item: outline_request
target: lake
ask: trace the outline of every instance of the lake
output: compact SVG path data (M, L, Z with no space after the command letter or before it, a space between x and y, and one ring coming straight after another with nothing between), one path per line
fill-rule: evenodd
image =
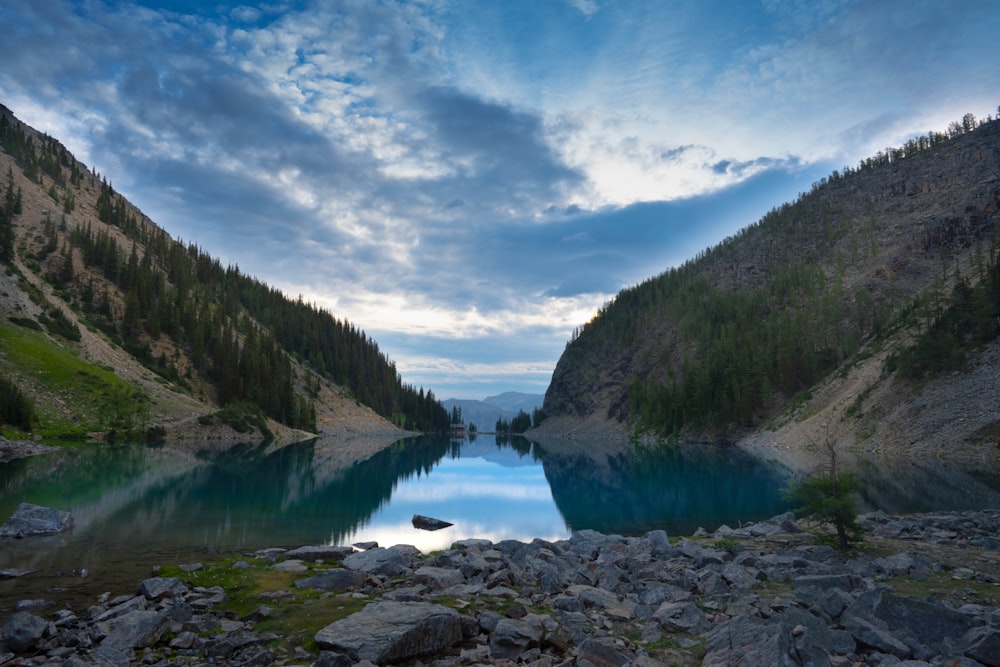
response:
M57 595L85 604L103 591L128 592L158 564L189 563L260 548L376 541L381 545L412 544L425 552L446 547L461 538L559 540L582 528L634 536L661 528L674 535L764 519L787 509L779 493L787 481L787 472L730 448L668 448L609 456L557 455L523 438L505 439L484 435L460 442L431 437L408 438L347 469L331 466L315 441L278 448L242 445L220 454L186 454L163 448L128 446L76 449L0 464L0 521L9 516L21 501L70 510L76 519L73 532L50 538L2 542L0 569L31 568L39 572L0 583L0 613L8 613L15 600ZM1000 507L1000 483L995 472L948 472L946 466L936 463L899 469L862 466L866 506L893 512ZM416 513L453 522L453 527L431 532L413 528L410 518Z

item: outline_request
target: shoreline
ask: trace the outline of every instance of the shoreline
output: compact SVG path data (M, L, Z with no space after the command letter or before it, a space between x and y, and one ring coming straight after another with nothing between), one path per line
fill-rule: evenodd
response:
M185 664L209 659L215 664L344 665L367 661L377 664L510 664L510 660L534 664L707 664L798 664L808 655L824 664L877 664L890 658L924 660L963 658L989 664L1000 637L1000 510L894 516L878 512L860 516L869 540L863 551L841 553L818 542L806 523L787 514L736 529L724 526L710 534L670 539L660 530L633 539L582 530L562 542L461 540L443 552L423 554L408 546L309 547L259 550L213 563L172 566L139 583L136 595L102 596L87 609L68 609L38 601L25 601L14 616L3 618L1 658L37 662L37 658L125 664ZM412 647L388 629L405 627L424 639Z

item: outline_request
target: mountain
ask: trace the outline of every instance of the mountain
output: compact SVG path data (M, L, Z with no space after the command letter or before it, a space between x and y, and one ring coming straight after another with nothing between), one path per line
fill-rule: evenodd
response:
M944 132L932 132L830 175L807 192L689 261L621 292L575 333L558 362L544 400L546 419L538 433L600 433L681 440L740 442L775 449L812 447L830 441L858 451L996 456L1000 423L1000 405L994 400L1000 369L1000 268L1000 122L967 116Z
M299 300L293 300L233 266L226 267L193 244L183 246L116 191L96 170L81 163L58 141L23 124L7 108L0 106L0 262L5 268L0 277L0 403L0 422L19 431L79 437L94 433L135 436L139 430L154 438L226 437L218 432L286 432L291 436L448 430L448 415L431 391L407 385L374 340L353 324Z
M521 410L530 415L541 406L544 399L543 395L514 392L506 392L498 395L488 397L483 400L461 399L450 398L441 402L450 414L456 406L461 410L462 419L465 424L475 424L480 431L487 431L492 430L500 419L511 420Z
M515 416L520 411L530 414L537 408L541 407L544 400L544 395L522 393L520 392L506 392L493 396L489 396L484 399L485 403L499 407Z

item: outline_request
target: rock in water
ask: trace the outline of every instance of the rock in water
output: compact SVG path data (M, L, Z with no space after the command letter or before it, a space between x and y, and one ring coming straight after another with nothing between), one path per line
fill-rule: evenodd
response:
M73 516L68 512L27 503L21 503L14 513L0 528L0 538L20 538L36 536L54 535L73 528Z
M438 530L452 526L453 524L439 519L423 516L424 515L415 514L412 518L412 524L415 528L432 531Z

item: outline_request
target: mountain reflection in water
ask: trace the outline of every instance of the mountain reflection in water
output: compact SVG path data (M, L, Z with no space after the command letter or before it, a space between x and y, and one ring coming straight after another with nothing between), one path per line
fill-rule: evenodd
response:
M237 446L224 453L199 455L141 446L71 450L0 464L0 520L10 515L22 501L70 510L77 521L73 532L45 540L7 540L0 550L0 569L32 568L38 573L0 583L0 612L8 612L17 599L45 597L58 587L60 600L76 596L84 606L103 591L128 592L157 565L209 560L221 553L245 552L267 547L326 543L343 544L374 540L383 545L412 544L423 551L442 549L462 538L559 540L582 528L634 536L659 527L674 535L765 518L787 509L779 495L787 475L731 448L664 448L612 455L559 455L521 438L504 439L483 435L460 443L433 437L401 439L364 461L345 468L338 464L338 441L312 441L281 447ZM910 465L904 470L862 465L866 504L895 512L1000 506L996 477L949 471L937 462L928 466ZM455 526L432 532L415 529L410 522L413 513L444 519Z

